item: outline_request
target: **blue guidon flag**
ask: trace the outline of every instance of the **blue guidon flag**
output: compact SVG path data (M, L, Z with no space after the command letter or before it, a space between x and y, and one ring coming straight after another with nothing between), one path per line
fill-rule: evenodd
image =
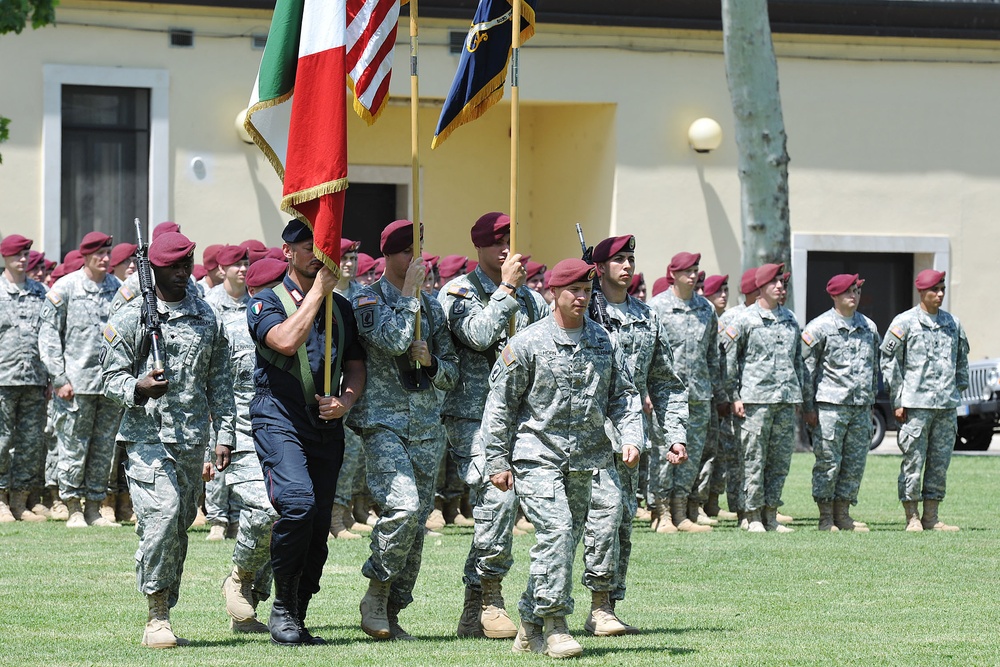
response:
M512 49L512 32L511 27L513 0L480 0L472 25L467 35L456 75L447 98L444 103L432 143L432 148L437 148L457 127L478 118L503 97L505 82ZM526 42L534 33L535 15L534 7L537 0L521 0L521 43Z

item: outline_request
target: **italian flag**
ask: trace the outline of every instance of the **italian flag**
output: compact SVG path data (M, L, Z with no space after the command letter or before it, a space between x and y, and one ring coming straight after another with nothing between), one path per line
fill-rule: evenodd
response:
M347 186L346 101L346 0L277 0L261 64L248 107L245 128L268 159L283 182L281 209L305 222L314 231L314 253L339 277L340 243L343 219L344 191Z

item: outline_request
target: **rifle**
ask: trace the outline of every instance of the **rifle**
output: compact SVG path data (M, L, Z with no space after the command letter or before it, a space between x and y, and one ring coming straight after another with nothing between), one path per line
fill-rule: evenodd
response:
M162 375L165 369L162 345L162 333L157 308L157 299L154 289L150 264L148 257L148 244L144 244L142 238L140 220L136 217L134 221L136 230L137 244L136 261L142 299L142 323L145 331L143 345L137 361L140 365L148 354L152 354L152 366L154 374Z
M588 309L588 312L592 320L599 324L606 329L609 329L609 319L607 315L607 303L600 286L600 278L595 274L591 299ZM581 246L582 252L582 259L589 264L593 264L593 247L587 247L580 223L576 223L576 229Z

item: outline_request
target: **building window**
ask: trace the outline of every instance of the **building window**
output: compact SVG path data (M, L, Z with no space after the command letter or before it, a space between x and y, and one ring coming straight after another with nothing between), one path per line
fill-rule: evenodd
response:
M142 88L64 85L62 92L61 222L60 229L61 255L76 247L87 232L95 230L114 236L117 243L134 237L133 218L145 218L148 207L150 132L150 89Z

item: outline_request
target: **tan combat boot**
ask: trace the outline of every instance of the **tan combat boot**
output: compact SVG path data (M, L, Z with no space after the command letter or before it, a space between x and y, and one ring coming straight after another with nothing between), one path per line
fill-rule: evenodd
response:
M819 510L819 518L818 531L839 532L839 528L835 524L833 514L833 503L829 501L821 501L817 503Z
M616 616L607 591L592 591L592 598L591 609L584 626L586 632L595 636L619 636L627 633L627 627Z
M336 539L361 539L360 535L350 532L345 522L350 515L350 511L348 507L340 504L334 504L332 509L331 516L330 535Z
M67 523L67 528L85 528L89 525L84 516L82 509L81 499L77 498L68 498L65 502L69 516Z
M908 532L920 532L924 531L919 514L918 501L902 501L903 506L907 522L905 529Z
M0 491L0 523L11 523L16 521L16 520L8 504L8 491Z
M949 532L955 532L960 530L959 526L945 524L938 519L938 508L940 501L926 499L923 501L924 505L923 517L921 521L922 527L926 530L931 530Z
M370 579L368 588L360 603L359 608L361 615L361 627L364 632L375 639L388 639L392 636L387 614L388 598L390 586L390 582L381 582L376 579Z
M483 630L480 620L480 615L482 611L482 590L470 586L466 586L463 608L456 633L459 638L483 638L486 636Z
M848 511L850 505L849 501L843 500L835 500L833 504L833 516L836 527L843 531L864 532L869 532L869 528L865 525L860 524L851 518Z
M687 508L689 503L686 498L670 498L671 515L674 524L679 532L699 533L712 531L712 527L699 525L688 518L687 513Z
M761 510L750 510L746 511L746 519L748 523L747 532L752 533L762 533L766 531L761 515Z
M28 509L26 505L28 495L28 491L14 491L10 493L10 512L15 519L27 522L43 522L47 520L44 516L38 516Z
M101 505L96 501L86 501L84 504L84 518L87 524L91 526L102 527L118 527L121 525L115 522L107 520L101 513Z
M117 494L108 494L101 503L99 509L100 515L111 523L115 523L115 507L117 499Z
M136 520L130 494L126 492L117 494L115 509L115 521L122 523L135 523Z
M512 653L530 653L543 654L545 647L545 641L542 626L522 619L512 647Z
M256 617L252 586L254 579L254 573L234 565L232 572L222 583L222 592L226 602L226 610L229 616L235 621L248 621Z
M69 512L67 507L60 497L57 488L51 488L49 491L51 495L50 512L50 519L58 521L67 521L69 518Z
M178 639L173 633L169 619L168 590L164 589L147 595L148 607L148 619L141 642L143 646L159 649L174 648L178 646Z
M565 617L545 617L543 628L545 645L543 651L544 655L554 658L567 658L579 656L582 652L582 647L569 633Z
M770 532L787 533L794 532L794 529L784 525L777 520L777 508L771 507L764 507L762 516L764 526L766 531Z
M496 639L506 639L513 638L517 632L517 628L510 618L505 608L505 604L502 594L502 579L481 579L482 593L482 608L479 619L486 637Z

